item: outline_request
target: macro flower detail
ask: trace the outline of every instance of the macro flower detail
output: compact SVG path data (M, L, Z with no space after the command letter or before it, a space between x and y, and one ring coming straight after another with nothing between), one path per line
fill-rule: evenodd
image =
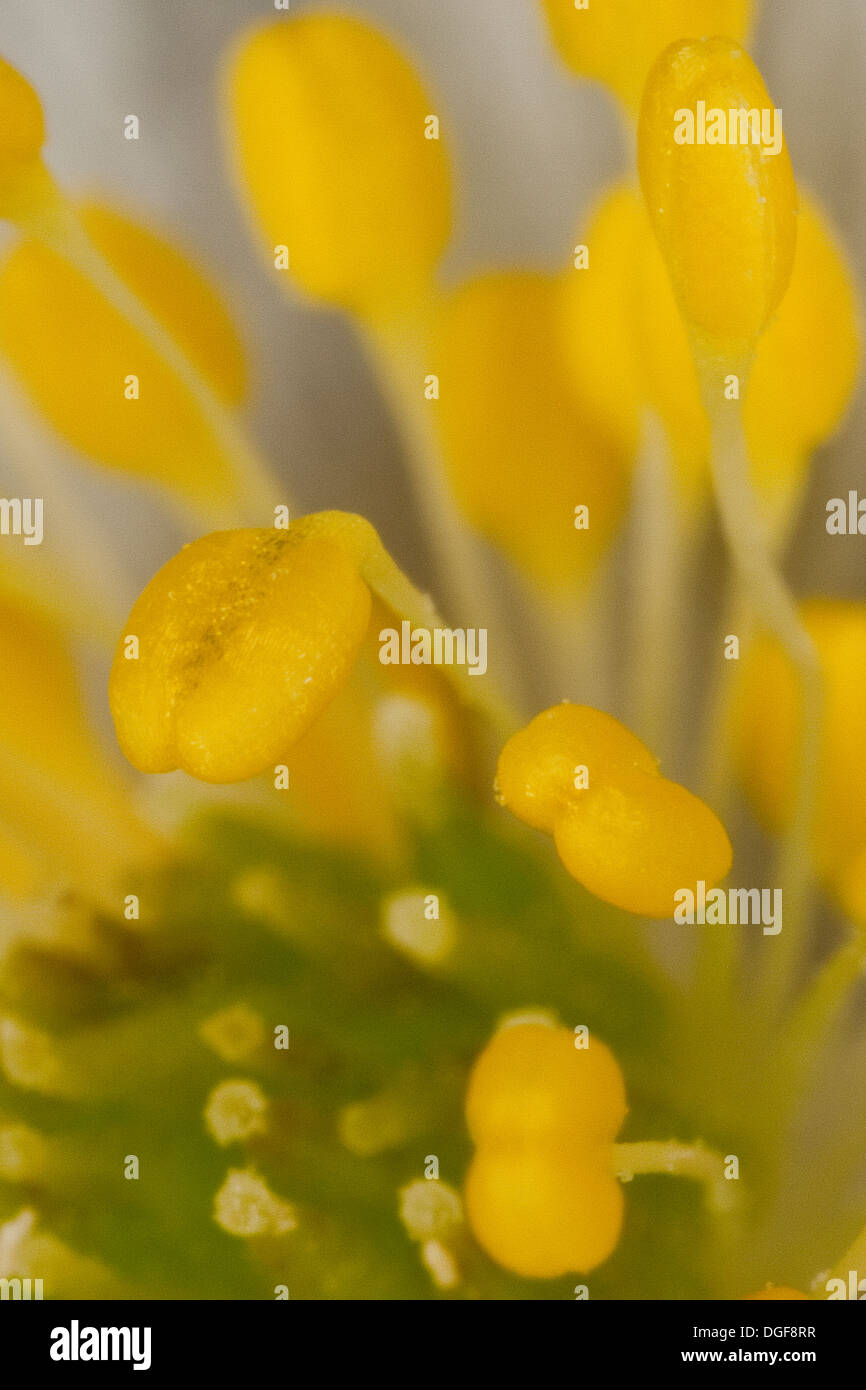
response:
M249 529L212 533L184 547L150 582L133 609L113 662L109 692L118 740L128 759L143 772L167 772L179 767L206 782L233 782L247 779L271 767L305 732L346 681L368 629L374 594L408 621L434 627L437 615L428 599L411 585L384 549L375 529L361 517L341 512L325 512L298 519L289 528ZM450 677L484 705L483 691L476 698L465 669L451 667Z
M0 95L0 1299L31 1275L50 1298L182 1301L592 1301L582 1337L605 1300L813 1301L866 1295L866 1111L857 1082L866 1067L866 634L856 422L823 453L861 383L857 128L862 82L845 28L859 0L827 0L808 31L777 4L760 17L750 0L534 0L522 6L388 4L388 32L365 17L363 0L329 8L223 0L215 28L177 0L87 6L16 0L4 7Z
M803 623L816 647L823 681L824 715L820 757L819 788L813 828L813 849L821 872L861 922L866 922L866 898L859 890L861 857L866 853L866 717L862 694L866 677L866 606L854 601L813 599L800 606ZM802 705L795 668L779 643L763 635L755 642L742 672L737 698L735 732L740 775L753 806L764 824L777 831L789 824L794 804L795 750L802 735Z
M716 38L672 45L656 62L648 79L641 110L639 137L639 173L649 215L667 264L676 296L691 332L706 352L732 360L751 350L782 300L791 276L796 244L797 194L783 133L777 154L751 142L676 143L677 113L693 114L701 102L708 110L766 112L774 109L760 74L747 53L730 39Z
M757 344L753 365L743 395L743 426L747 445L749 474L767 519L778 528L789 522L802 485L811 452L834 433L852 396L860 358L860 336L855 292L847 265L826 214L812 198L802 194L798 218L797 245L790 282L777 311ZM661 415L670 440L678 480L687 498L705 497L709 481L710 427L688 338L661 254L642 211L644 235L640 238L636 282L639 377L647 402ZM813 348L820 337L822 352L816 358ZM806 359L812 364L808 373L801 368Z
M253 529L214 533L187 546L153 578L131 612L126 631L138 639L138 657L129 661L122 641L111 671L110 699L119 741L127 757L143 771L164 772L180 767L205 781L228 782L246 779L274 765L328 703L347 676L366 632L371 606L370 593L358 571L357 557L340 542L341 531L315 518L295 524L287 531Z
M559 334L561 283L555 276L510 273L484 275L464 284L445 302L437 342L437 358L449 362L449 383L438 408L444 460L456 496L470 522L504 550L543 589L563 594L593 571L622 518L627 494L630 457L617 429L620 415L609 398L596 402L586 377L569 378ZM575 505L586 506L590 524L583 533L574 532Z
M574 1037L567 1029L517 1022L497 1032L473 1066L466 1098L466 1119L476 1152L467 1176L465 1194L468 1220L478 1241L497 1262L525 1277L552 1278L571 1271L586 1272L606 1260L620 1237L624 1204L621 1189L613 1171L613 1142L626 1116L625 1088L618 1064L604 1044L592 1038L585 1050L576 1050Z
M364 316L392 310L405 297L413 299L437 263L451 230L451 187L444 140L425 138L425 123L433 108L411 65L384 35L351 15L312 13L260 27L243 38L230 58L225 87L233 156L240 183L272 257L274 245L287 245L291 277L312 297Z
M665 47L689 34L723 33L743 40L747 35L753 9L752 0L651 0L614 0L578 5L572 0L542 0L553 38L564 60L577 74L605 83L632 113L637 109L651 64Z
M44 117L39 99L29 82L10 64L0 57L0 180L16 173L21 167L38 159L45 137Z
M131 296L132 307L114 304L101 287L57 251L29 237L19 240L0 263L0 349L36 408L74 449L106 466L175 488L203 508L230 507L238 497L233 460L188 382L135 318L135 303L144 303L228 409L238 404L245 392L245 364L237 333L220 298L199 269L174 246L128 218L102 205L86 204L79 211L82 228Z
M663 918L672 915L676 891L701 879L710 885L721 881L730 869L732 853L727 834L716 816L697 796L660 775L655 757L614 717L590 708L566 703L543 712L504 746L497 769L497 798L522 820L553 835L558 853L568 871L594 895L630 912Z
M5 674L0 690L0 847L0 893L24 889L45 891L70 885L117 909L121 874L131 863L153 861L160 853L159 837L139 818L129 803L129 790L99 746L91 728L72 654L61 632L49 620L38 618L16 603L0 598L0 656ZM50 741L41 736L45 728L51 729Z

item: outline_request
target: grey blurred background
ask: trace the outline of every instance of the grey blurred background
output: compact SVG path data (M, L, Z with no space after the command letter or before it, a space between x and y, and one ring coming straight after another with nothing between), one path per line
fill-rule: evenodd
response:
M348 323L281 296L254 252L226 174L216 94L220 57L245 24L275 15L270 0L4 0L0 12L0 51L31 78L44 100L50 134L47 158L69 189L107 194L185 240L217 276L240 322L253 360L253 430L305 509L334 506L365 512L419 578L427 577L426 553L400 466L399 447ZM517 264L551 269L563 263L575 225L605 180L627 161L617 111L603 90L573 78L556 59L537 0L343 0L340 7L380 22L419 60L453 152L459 177L459 220L444 274L453 279L482 266ZM866 284L866 3L862 0L764 0L753 50L776 103L784 108L786 133L799 180L823 198L855 259L861 285ZM845 430L820 456L791 563L801 587L862 593L861 541L824 535L824 503L862 477L863 389ZM131 595L175 547L177 536L159 508L129 494L127 486L76 469L68 474L91 515L107 525ZM132 112L141 118L140 141L123 139L123 117ZM2 472L15 468L8 441L0 437ZM321 7L291 0L296 11Z

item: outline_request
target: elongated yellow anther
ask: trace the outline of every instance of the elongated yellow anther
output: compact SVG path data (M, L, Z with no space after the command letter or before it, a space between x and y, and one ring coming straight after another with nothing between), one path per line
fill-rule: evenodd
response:
M0 349L37 410L70 445L95 462L166 485L205 504L226 503L237 495L233 462L191 387L144 331L107 299L95 284L58 253L26 238L14 246L0 267ZM245 392L245 369L238 337L218 296L201 272L179 250L143 227L105 207L89 205L81 210L82 222L92 241L134 296L140 299L225 403L235 404Z
M445 462L455 495L470 522L514 559L539 584L549 589L571 591L604 551L622 515L627 489L629 460L611 425L611 410L582 399L565 357L561 319L562 282L554 276L514 272L481 276L461 287L445 309L437 356L447 367L447 388L438 404Z
M38 96L24 76L4 59L0 57L0 186L5 175L38 158L45 138L44 114Z
M640 435L640 413L644 396L637 353L636 327L639 256L648 231L645 209L631 185L614 185L602 198L585 231L576 237L577 264L562 277L562 321L564 354L573 374L574 388L584 408L611 439L615 440L627 458L635 455ZM582 263L579 247L586 246L587 265Z
M725 34L744 41L751 23L752 0L585 0L542 0L556 46L569 67L580 75L606 84L632 112L637 110L650 67L664 47L688 35Z
M126 862L150 859L157 849L157 841L136 818L130 805L129 793L98 745L84 704L74 663L58 630L17 605L0 601L0 660L5 674L0 686L0 835L18 855L18 873L14 859L5 861L12 878L10 886L24 892L27 886L25 870L29 863L36 883L40 878L39 868L51 865L54 876L72 882L85 896L120 905L117 877Z
M189 252L116 208L90 201L80 205L78 211L84 229L103 258L172 335L180 348L227 405L239 406L247 394L248 372L244 348L237 328L219 291Z
M775 110L761 76L748 54L730 39L716 38L674 44L661 55L649 75L641 109L639 133L639 165L641 182L649 214L695 346L701 355L729 360L747 358L782 299L791 276L796 242L797 194L782 127L782 113Z
M591 1037L586 1049L575 1048L575 1036L567 1029L539 1023L522 1023L505 1027L496 1033L474 1064L466 1099L467 1123L477 1150L466 1178L465 1198L468 1220L477 1239L494 1261L525 1277L550 1278L572 1271L589 1271L608 1257L618 1241L623 1217L623 1194L612 1170L613 1142L626 1114L625 1088L618 1064L604 1044Z
M375 314L384 304L392 310L405 295L412 301L441 257L451 226L451 183L444 139L428 119L438 113L407 59L386 36L354 16L314 12L280 21L247 33L231 57L225 86L231 139L241 189L247 196L270 261L279 245L288 249L290 276L312 297L362 315Z
M110 701L120 745L131 762L145 772L165 772L179 767L204 781L233 783L273 767L343 684L358 652L370 618L371 594L359 572L359 554L376 534L362 519L331 513L298 520L289 531L251 529L213 533L183 548L152 580L132 610L111 671ZM137 657L128 660L126 636L137 638Z
M700 879L713 884L726 876L733 856L727 834L714 813L696 796L660 775L655 758L623 725L601 711L565 703L542 713L507 743L500 757L496 784L497 798L524 822L553 833L558 853L568 871L593 894L627 911L664 918L673 913L675 893Z
M853 278L828 218L815 201L802 196L792 279L777 312L758 345L744 402L744 420L753 482L767 500L781 502L797 493L811 451L834 434L851 400L860 366L861 342L860 314Z
M802 621L817 650L823 683L824 713L812 841L820 872L843 895L850 870L866 847L866 708L862 697L866 681L866 604L821 598L800 605ZM762 822L773 830L783 829L789 822L793 807L796 752L803 733L802 707L796 672L790 660L776 641L761 637L753 646L742 669L736 723L738 764L742 781ZM865 896L856 915L864 916Z

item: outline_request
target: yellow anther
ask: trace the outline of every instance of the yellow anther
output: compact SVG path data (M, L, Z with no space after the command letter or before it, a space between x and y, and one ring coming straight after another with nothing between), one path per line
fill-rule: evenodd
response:
M201 272L178 249L145 228L107 208L91 204L81 209L82 224L130 300L127 313L65 256L31 239L18 242L0 265L0 349L37 410L74 449L102 465L165 485L204 505L227 504L237 498L236 466L198 389L152 338L147 321L136 319L139 303L224 404L236 404L245 390L245 365L237 334L218 295Z
M245 352L237 328L219 291L187 250L142 223L105 204L90 202L80 205L79 213L84 229L104 259L172 335L182 351L228 405L239 406L247 394L248 374Z
M483 276L463 286L445 308L439 346L440 359L448 364L448 388L438 405L445 460L457 498L470 522L511 556L537 583L554 590L572 589L576 581L592 569L621 519L627 490L629 460L622 449L618 431L610 424L610 400L592 400L592 386L600 381L598 366L591 380L588 401L579 396L580 385L567 364L561 323L563 282L557 277L518 272ZM585 507L587 524L576 530L577 507Z
M347 532L376 535L359 517L349 529L339 514L324 514L295 523L290 530L243 530L214 533L187 546L156 575L133 608L126 631L138 639L138 659L127 660L122 640L111 673L110 700L119 742L129 760L142 771L163 772L179 767L207 782L234 782L274 767L348 677L367 627L372 601Z
M562 320L564 353L573 374L574 388L584 406L608 438L615 441L626 459L633 456L638 446L643 392L636 329L639 283L638 270L641 252L648 239L649 228L643 204L630 185L617 185L608 191L597 206L581 243L587 245L588 266L571 269L562 277Z
M527 727L511 738L500 755L496 783L497 799L522 820L539 829L552 832L558 816L571 798L579 768L586 767L590 785L612 769L638 769L652 775L657 772L658 762L641 742L614 717L602 711L565 702L537 715Z
M744 403L744 421L753 481L765 498L779 506L795 495L811 451L833 434L852 398L861 357L859 310L853 278L826 215L814 201L803 196L798 224L797 249L790 283L776 315L758 344Z
M592 1037L586 1049L576 1049L574 1035L567 1029L532 1023L510 1025L498 1031L476 1061L467 1091L466 1114L469 1131L476 1145L505 1144L516 1138L522 1142L567 1146L574 1150L611 1143L623 1124L627 1110L624 1083L619 1065L604 1043Z
M575 0L542 0L556 45L571 69L580 75L606 84L630 110L636 112L650 67L660 52L671 43L690 34L723 33L742 40L747 36L753 7L752 0L587 0L586 4Z
M130 806L129 794L97 743L84 704L72 658L57 629L16 605L0 601L0 655L5 675L0 687L0 829L10 845L6 858L12 886L26 890L29 864L34 885L43 880L48 865L57 879L74 883L86 896L116 910L122 900L117 881L120 871L134 861L150 860L158 851L158 842L136 818Z
M4 176L24 164L38 159L45 137L44 116L39 98L27 79L4 59L0 58L0 186Z
M716 38L673 44L653 65L641 107L639 139L640 176L649 216L668 266L672 283L696 347L703 356L739 361L750 353L781 301L791 277L796 241L797 194L779 112L774 108L760 73L744 50L730 39ZM764 142L771 132L779 147ZM757 116L757 127L750 123L751 112Z
M528 824L553 833L558 853L569 872L593 894L630 912L661 917L672 915L676 891L701 879L712 884L728 874L732 850L726 832L714 814L696 796L660 775L655 758L626 728L610 716L587 707L562 704L540 715L510 740L501 754L496 781L498 799Z
M363 315L394 309L403 296L413 299L438 262L451 228L451 183L444 138L429 138L435 131L427 118L437 112L408 61L384 35L353 16L312 13L259 28L246 35L231 58L226 91L236 168L271 260L277 247L287 248L290 275L310 296Z
M866 722L862 692L866 683L866 604L821 598L800 605L802 621L817 650L823 684L824 710L813 839L820 870L838 890L849 896L852 910L857 906L854 890L857 864L866 846ZM776 641L761 637L751 649L742 671L736 721L737 751L740 774L757 813L767 826L778 831L789 823L793 807L797 749L803 734L801 700L795 667ZM866 921L866 896L859 901L858 918Z
M535 1023L511 1025L497 1032L473 1066L466 1099L467 1124L477 1150L466 1180L467 1215L478 1241L498 1263L526 1277L550 1277L593 1268L607 1258L619 1239L623 1208L622 1193L612 1171L613 1141L626 1115L625 1089L619 1065L605 1045L592 1037L586 1049L577 1049L574 1035L566 1029Z
M478 1241L496 1262L524 1277L555 1278L570 1272L587 1272L605 1261L617 1245L622 1225L624 1201L620 1183L599 1163L584 1162L558 1150L518 1149L509 1152L486 1148L477 1154L467 1175L465 1196L469 1221Z

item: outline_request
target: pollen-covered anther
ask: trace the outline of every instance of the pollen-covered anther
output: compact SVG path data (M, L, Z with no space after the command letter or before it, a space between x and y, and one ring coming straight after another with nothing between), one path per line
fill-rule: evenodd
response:
M716 816L697 796L661 775L655 757L628 729L611 716L588 707L564 703L544 712L508 741L500 756L496 784L497 799L527 824L553 834L557 850L568 872L594 895L629 912L661 918L673 915L676 891L699 880L717 883L730 869L732 853L728 836Z
M639 172L647 209L696 351L704 359L747 359L782 300L791 277L797 236L797 192L782 129L782 113L774 107L760 73L747 53L731 38L715 38L674 42L655 62L644 90L639 127ZM702 128L708 112L719 116L711 133Z
M247 1061L261 1051L266 1041L266 1030L264 1021L257 1012L244 1003L236 1003L206 1018L199 1028L199 1036L225 1063L236 1064Z
M390 894L383 902L381 911L382 935L396 950L423 965L434 965L445 961L453 952L457 937L456 921L450 908L440 895L419 889Z
M269 1103L261 1089L254 1081L240 1080L228 1080L217 1085L208 1098L205 1109L205 1117L208 1129L218 1144L224 1146L244 1141L267 1132Z
M118 739L128 759L143 772L164 772L180 768L203 781L217 783L241 781L274 768L346 682L370 621L371 593L360 572L371 552L383 553L376 531L362 518L341 513L322 513L296 520L288 531L252 528L212 533L187 545L157 573L134 606L126 629L139 635L139 660L128 661L121 642L113 664L108 692Z
M613 1141L626 1115L625 1089L619 1065L605 1044L593 1038L586 1049L575 1048L575 1037L568 1029L526 1022L497 1032L473 1065L466 1098L466 1120L477 1150L466 1177L465 1198L468 1221L479 1243L498 1264L524 1277L545 1278L592 1269L608 1258L618 1242L623 1217L623 1195L612 1169Z
M240 1237L273 1236L285 1235L296 1229L298 1223L295 1208L273 1194L264 1179L251 1170L231 1169L216 1195L214 1214L217 1224L230 1234Z

